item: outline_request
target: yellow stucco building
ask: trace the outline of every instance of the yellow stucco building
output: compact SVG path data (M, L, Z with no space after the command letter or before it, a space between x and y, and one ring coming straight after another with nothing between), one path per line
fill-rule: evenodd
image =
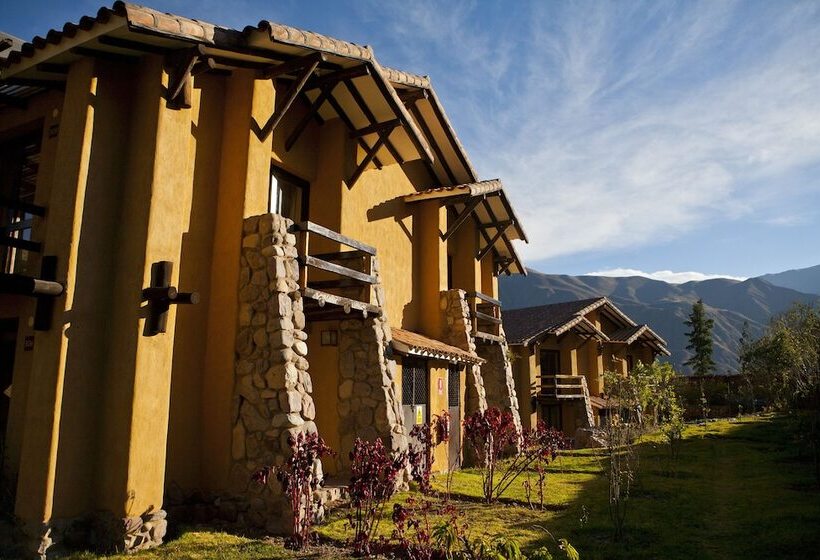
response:
M503 322L507 338L513 353L513 366L522 424L526 428L532 428L540 421L561 430L570 438L577 438L579 444L587 436L584 432L599 425L608 408L604 375L607 371L628 374L637 363L651 364L658 355L670 355L665 342L649 326L637 324L605 297L600 297L505 311Z
M381 67L369 48L266 21L239 31L120 2L20 46L2 42L0 77L2 275L0 282L3 480L13 482L15 515L23 522L27 549L39 554L70 536L109 548L141 548L161 542L167 523L196 509L193 497L220 496L205 504L207 516L268 527L283 507L274 487L256 488L249 478L259 466L284 461L291 435L318 431L339 454L319 467L332 476L343 476L353 439L381 437L395 449L405 449L411 425L447 410L452 416L455 443L437 449L437 469L458 466L461 418L491 404L517 411L518 404L497 294L497 275L525 273L511 241L527 239L499 180L480 181L427 78ZM106 524L87 514L104 511Z

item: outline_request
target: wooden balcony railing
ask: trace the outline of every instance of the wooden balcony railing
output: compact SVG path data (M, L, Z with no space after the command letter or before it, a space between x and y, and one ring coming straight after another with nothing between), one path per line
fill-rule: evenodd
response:
M17 200L0 198L0 248L0 264L2 264L2 272L8 274L17 272L20 259L20 251L41 252L41 243L31 240L35 215L41 217L45 216L45 208Z
M290 231L299 235L298 252L298 261L300 265L299 285L303 296L309 300L305 305L305 314L313 320L328 320L349 318L355 309L365 319L369 314L377 315L381 314L381 307L373 302L373 286L379 281L373 272L373 263L377 250L373 247L309 221L292 225ZM350 249L336 252L311 254L310 249L311 236L316 236L337 243Z
M552 399L583 399L589 395L585 375L541 375L536 386L536 394L539 398Z
M501 302L497 300L479 292L468 292L467 297L472 325L472 333L476 340L481 342L498 343L502 341L501 334Z

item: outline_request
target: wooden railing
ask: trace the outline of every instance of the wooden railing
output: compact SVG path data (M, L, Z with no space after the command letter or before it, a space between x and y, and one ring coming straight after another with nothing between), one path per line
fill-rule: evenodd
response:
M3 273L16 273L19 251L41 252L41 243L30 240L33 229L34 216L45 217L45 208L13 199L0 198L0 247L3 247L1 255Z
M540 397L552 399L583 399L588 393L585 375L541 375L536 388L536 394Z
M467 299L472 325L472 334L478 341L491 342L501 342L501 302L497 300L479 292L468 292Z
M292 225L290 231L299 235L298 252L298 261L300 265L299 285L303 295L315 303L305 307L305 312L316 320L342 318L356 309L363 317L381 312L379 305L373 303L373 287L378 281L373 269L376 248L309 221ZM337 243L350 249L335 252L310 254L310 236L316 236Z

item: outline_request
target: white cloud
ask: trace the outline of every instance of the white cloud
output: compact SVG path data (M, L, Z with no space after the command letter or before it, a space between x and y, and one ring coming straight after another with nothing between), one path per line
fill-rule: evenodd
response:
M603 270L587 273L587 275L593 276L616 277L627 277L638 276L674 284L679 284L692 281L700 281L714 279L726 279L742 281L747 278L727 275L711 274L691 271L683 272L676 272L669 270L663 270L652 272L647 272L635 269L625 268L615 268L613 269Z
M744 218L759 223L777 222L789 175L820 161L820 6L812 3L754 4L725 2L624 4L616 2L534 3L516 8L527 12L515 26L499 21L489 27L478 15L481 4L461 1L453 4L425 0L408 7L388 2L373 4L390 22L392 52L416 66L412 70L430 73L460 135L483 177L501 176L529 234L530 244L519 246L526 260L539 260L577 253L639 247L672 239L713 223ZM820 192L820 181L800 185L801 193Z

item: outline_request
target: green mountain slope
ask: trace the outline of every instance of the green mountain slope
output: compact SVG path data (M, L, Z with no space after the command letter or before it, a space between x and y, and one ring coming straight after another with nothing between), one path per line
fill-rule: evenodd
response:
M500 278L500 295L504 308L511 309L600 296L606 296L638 323L647 323L666 340L672 353L670 361L683 371L682 363L687 359L685 321L695 300L702 298L709 314L714 320L715 359L719 374L733 371L737 365L737 347L744 321L748 322L753 337L761 334L772 316L785 311L796 301L808 303L820 302L820 297L777 286L758 278L741 281L719 279L679 284L671 284L642 277L611 277L552 275L529 270L527 275Z

